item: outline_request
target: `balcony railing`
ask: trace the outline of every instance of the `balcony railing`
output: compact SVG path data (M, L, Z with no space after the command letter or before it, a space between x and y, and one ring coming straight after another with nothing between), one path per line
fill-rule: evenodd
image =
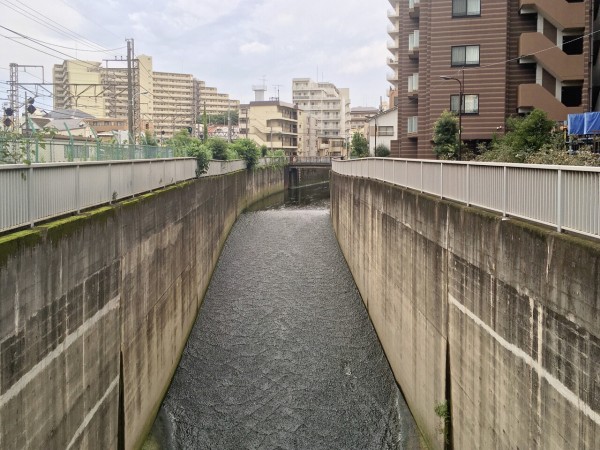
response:
M573 3L563 0L520 0L520 8L521 14L537 13L540 14L560 30L569 29L581 29L585 28L585 11L586 3L582 2Z
M369 158L345 161L333 160L332 172L343 175L374 179L401 186L447 199L497 212L506 217L515 217L551 226L560 231L567 230L600 239L600 203L597 196L600 191L600 167L555 166L460 162L445 161Z

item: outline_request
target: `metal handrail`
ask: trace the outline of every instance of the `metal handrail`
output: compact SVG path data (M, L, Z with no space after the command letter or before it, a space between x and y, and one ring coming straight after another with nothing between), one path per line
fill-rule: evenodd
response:
M333 160L332 171L338 174L379 180L462 203L498 212L507 217L516 217L555 227L557 231L567 230L596 238L600 238L600 167L510 164L381 158L367 158L356 160Z
M27 226L32 226L42 221L125 199L197 177L197 163L194 158L170 158L165 159L68 163L33 164L29 165L20 164L0 165L0 233ZM241 160L232 161L211 161L207 172L198 176L203 177L221 175L246 169L247 163ZM278 161L263 158L259 165L272 165Z

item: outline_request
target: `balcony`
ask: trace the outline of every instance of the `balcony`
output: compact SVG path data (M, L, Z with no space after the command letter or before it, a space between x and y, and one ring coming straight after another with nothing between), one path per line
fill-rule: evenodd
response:
M388 0L392 7L396 7L397 4L400 3L401 0Z
M388 40L387 45L388 50L389 50L393 53L397 52L399 48L399 46L397 40Z
M397 83L399 79L397 73L395 72L393 73L388 73L386 78L387 78L388 81L393 84Z
M585 28L585 6L587 2L570 3L565 0L519 0L521 14L526 14L537 13L541 15L560 30L571 29L581 29Z
M584 79L584 59L583 55L569 55L564 52L553 44L547 37L540 33L534 32L520 34L519 51L522 62L528 62L535 61L541 65L558 80L565 81L578 81Z
M390 24L387 28L388 36L389 34L392 38L396 38L399 34L399 29L396 25Z
M408 53L409 58L414 59L418 58L419 50L419 30L416 30L409 34Z
M420 0L408 0L409 6L409 16L412 18L418 18L420 15Z
M387 64L391 69L396 70L398 67L398 60L395 58L388 58L387 60Z
M387 11L387 15L390 20L394 21L398 19L399 19L399 12L391 9Z
M409 98L414 98L418 97L419 81L419 77L418 73L416 73L408 77L408 85L407 94Z
M556 121L566 121L568 114L583 113L583 107L568 107L564 105L553 95L542 86L537 84L521 84L518 89L518 105L519 111L524 112L529 111L535 108L545 111L550 119Z

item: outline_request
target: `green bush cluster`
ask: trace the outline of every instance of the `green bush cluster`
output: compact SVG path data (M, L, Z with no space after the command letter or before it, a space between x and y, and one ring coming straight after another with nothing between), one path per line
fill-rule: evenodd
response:
M563 134L557 127L556 122L550 119L544 111L535 109L526 116L511 117L507 119L505 136L496 136L488 143L480 143L475 151L463 147L462 159L474 159L479 161L492 162L558 165L573 165L600 166L600 155L591 152L591 148L582 148L576 153L567 152ZM458 155L458 120L454 113L444 111L434 126L434 150L440 159L455 159Z
M191 136L188 131L185 129L177 133L168 143L173 149L176 156L187 156L196 158L198 161L198 173L201 174L206 172L211 159L227 161L225 160L244 159L247 163L247 167L252 168L257 164L261 155L261 150L252 140L246 139L240 139L229 144L226 140L219 138L209 138L205 143L199 139Z

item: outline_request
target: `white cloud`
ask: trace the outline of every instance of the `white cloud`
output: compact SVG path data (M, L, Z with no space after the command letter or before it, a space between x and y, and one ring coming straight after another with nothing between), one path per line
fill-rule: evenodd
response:
M262 54L267 53L270 47L267 45L255 41L255 42L246 43L241 45L239 49L242 54Z
M123 47L125 38L134 37L136 52L152 55L155 70L191 73L235 97L246 101L252 98L251 86L266 76L271 96L275 90L274 85L279 85L282 99L291 101L291 78L306 76L316 78L317 68L321 77L341 87L350 87L352 99L360 99L359 103L375 105L379 97L388 89L386 60L390 55L385 47L388 22L386 11L390 6L387 0L334 0L304 0L300 2L273 0L106 0L99 2L86 2L79 0L27 0L28 11L40 11L49 18L107 48ZM2 24L40 39L63 45L81 48L83 44L47 29L18 14L2 10ZM67 56L50 57L3 39L3 50L0 54L0 68L6 68L10 62L45 65L47 74L51 74L51 66ZM76 52L79 58L100 60L125 53L121 50L107 54ZM0 81L8 80L8 71L0 69ZM75 51L64 49L65 53L75 56Z

